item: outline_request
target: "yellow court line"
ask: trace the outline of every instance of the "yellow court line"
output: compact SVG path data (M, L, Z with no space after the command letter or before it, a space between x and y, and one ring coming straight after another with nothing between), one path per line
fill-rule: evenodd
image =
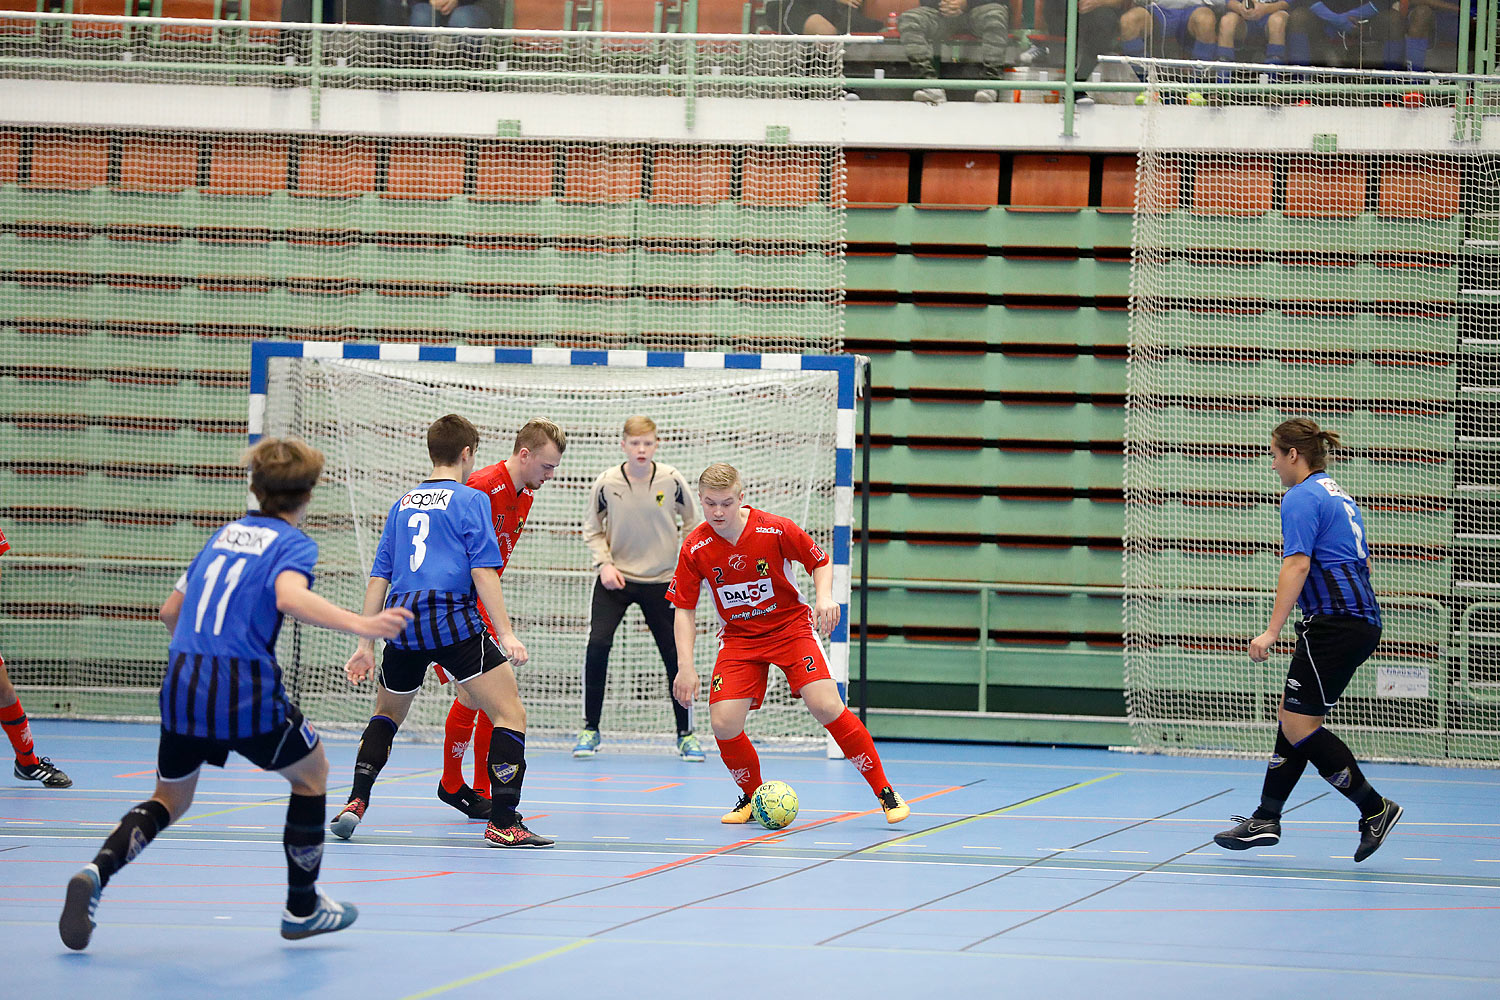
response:
M197 821L231 814L254 808L281 805L286 799L282 797L255 802L207 813L197 813L191 811L184 816L183 821L173 825L190 827ZM439 770L430 769L415 773L386 779L385 786L416 778L431 777L440 774ZM331 791L350 786L335 786Z
M422 1000L462 987L563 954L590 943L593 939L586 938L577 940L563 946L440 986L407 996L401 1000Z
M1114 772L1038 795L1019 802L984 813L958 820L904 837L867 848L860 853L872 852L900 845L930 834L951 830L979 820L996 816L1095 784L1121 776L1125 772Z

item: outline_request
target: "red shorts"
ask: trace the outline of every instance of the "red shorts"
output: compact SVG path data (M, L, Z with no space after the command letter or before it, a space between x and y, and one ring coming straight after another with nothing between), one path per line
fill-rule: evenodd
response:
M778 635L748 639L727 639L721 642L710 685L710 704L725 700L750 699L752 709L760 708L767 688L769 666L776 665L784 672L794 698L802 687L814 681L832 678L824 652L810 622L802 622Z

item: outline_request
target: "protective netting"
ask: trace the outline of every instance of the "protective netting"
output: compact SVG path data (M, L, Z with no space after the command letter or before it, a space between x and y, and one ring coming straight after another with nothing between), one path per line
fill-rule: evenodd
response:
M154 612L209 529L243 510L242 474L234 464L244 440L249 341L275 339L810 353L837 352L842 343L844 194L839 45L812 41L493 32L472 34L72 18L6 11L0 32L0 525L15 547L0 563L0 643L34 715L152 717L166 639Z
M508 457L516 430L530 415L548 416L568 433L568 446L556 478L540 489L503 579L507 610L532 659L517 671L531 731L553 737L572 736L582 721L582 669L595 575L581 534L591 486L598 473L621 463L620 434L626 416L653 415L662 442L658 458L678 468L690 482L713 460L735 463L747 485L747 503L793 518L831 551L837 376L827 372L611 368L279 359L272 363L265 433L298 435L324 450L328 464L309 516L308 531L321 543L318 590L343 606L358 607L390 503L426 475L425 425L445 412L461 413L481 431L480 464ZM611 659L602 726L612 741L620 737L669 737L674 731L662 659L638 612L631 611L618 631ZM305 712L321 722L363 724L369 713L370 691L351 689L341 670L353 640L321 629L287 629L282 638L279 660ZM781 683L773 683L765 705L752 716L751 731L759 739L814 738L823 732ZM706 594L700 602L698 658L705 707L718 621ZM410 720L419 726L440 726L448 708L445 698L419 698Z
M1500 401L1500 159L1465 109L1464 92L1446 102L1426 85L1453 88L1457 81L1407 76L1398 89L1295 92L1259 108L1207 108L1183 102L1183 85L1150 90L1138 179L1126 441L1125 629L1127 706L1138 744L1157 751L1267 752L1292 642L1290 626L1267 665L1251 664L1245 646L1268 623L1280 560L1279 482L1269 467L1269 432L1286 417L1305 415L1344 435L1328 471L1362 505L1369 533L1373 580L1387 620L1382 644L1348 689L1329 722L1365 758L1493 763L1500 759Z

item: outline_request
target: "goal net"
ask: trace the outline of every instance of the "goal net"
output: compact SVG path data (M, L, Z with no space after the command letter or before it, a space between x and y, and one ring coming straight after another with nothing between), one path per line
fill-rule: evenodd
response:
M1185 98L1202 69L1151 63L1137 191L1126 428L1125 675L1129 718L1140 746L1157 751L1267 753L1292 643L1290 625L1266 665L1251 664L1245 648L1268 622L1281 558L1280 483L1269 468L1268 435L1281 420L1304 414L1344 436L1328 470L1359 502L1367 520L1373 579L1386 619L1381 647L1356 676L1329 720L1363 758L1500 763L1500 248L1500 149L1477 112L1499 80L1325 73L1315 85L1284 76L1257 90L1270 74L1231 66L1225 77L1248 82L1216 108Z
M250 342L267 339L610 349L833 353L842 347L844 194L840 44L809 39L507 31L452 31L125 19L5 11L0 25L0 329L0 526L14 547L0 563L0 643L33 715L152 719L167 641L155 611L210 528L243 512L242 450ZM510 427L500 421L489 440L492 456Z
M507 458L516 431L530 416L547 416L564 428L569 442L556 478L540 488L503 579L507 609L531 660L517 671L531 731L544 738L570 737L581 726L583 665L595 575L581 534L591 487L598 473L619 465L622 424L633 413L653 416L661 441L658 459L679 469L690 483L713 461L729 461L741 471L750 504L795 519L835 557L837 600L848 605L849 481L838 482L852 445L852 357L749 356L691 355L665 359L672 367L646 367L647 354L617 351L609 365L591 352L503 351L469 349L444 361L419 361L415 349L279 344L268 349L309 353L267 355L263 433L300 436L323 450L328 462L306 526L320 545L319 590L338 604L359 607L389 504L428 473L424 428L443 413L457 412L481 429L480 465ZM638 612L631 611L616 634L601 725L610 741L649 738L668 746L675 731L662 659ZM278 654L294 697L321 724L363 724L369 716L371 691L352 688L341 670L353 640L322 629L287 628ZM824 732L781 684L773 683L765 705L753 715L750 731L761 742L811 743ZM705 710L718 622L705 595L699 611L700 710ZM441 727L448 700L419 697L410 720L418 727ZM839 680L847 679L847 630L839 629L829 658Z

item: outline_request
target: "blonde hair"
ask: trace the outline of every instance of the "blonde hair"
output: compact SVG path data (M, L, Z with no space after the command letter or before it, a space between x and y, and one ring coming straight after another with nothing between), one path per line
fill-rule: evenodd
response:
M722 490L736 493L743 492L743 485L737 470L729 464L720 462L712 464L705 469L698 479L698 486L700 491L713 490Z
M310 501L312 491L324 467L324 456L319 450L296 438L264 438L241 454L240 464L248 468L250 489L256 498L261 514L274 517L300 508Z
M523 448L533 452L549 442L556 446L560 455L566 450L567 438L565 432L555 423L549 419L537 417L530 420L517 432L512 454L518 454Z
M1340 435L1336 432L1322 429L1311 418L1297 417L1283 422L1272 431L1272 441L1284 452L1295 448L1307 461L1310 468L1318 472L1326 467L1329 452L1341 445Z
M628 438L634 436L656 435L657 430L656 425L650 417L639 415L627 417L623 427L622 438Z

